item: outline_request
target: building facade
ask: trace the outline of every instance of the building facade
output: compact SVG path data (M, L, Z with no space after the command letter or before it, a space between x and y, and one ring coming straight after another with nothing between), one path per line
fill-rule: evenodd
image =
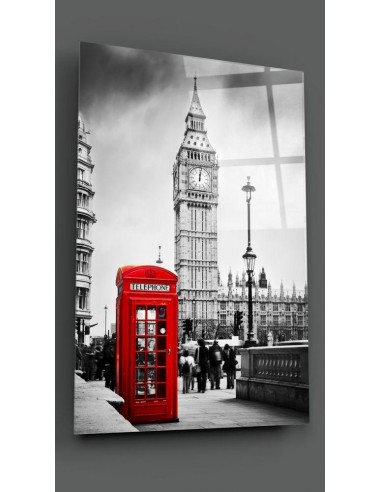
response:
M77 175L77 206L76 229L76 302L75 307L76 339L83 344L86 335L90 335L90 321L92 317L90 307L91 281L91 265L92 255L94 248L92 244L91 233L92 227L96 220L92 207L94 192L92 189L92 174L94 166L90 155L91 147L87 140L88 133L82 118L79 114L78 121Z
M215 151L209 141L205 124L206 118L200 103L197 88L197 80L195 76L193 96L190 107L185 120L186 126L183 140L175 159L173 167L173 199L175 219L175 270L178 276L179 315L180 327L185 319L192 319L197 324L217 322L218 269L217 260L217 218L218 196L218 163Z
M258 288L258 280L253 290L253 315L254 337L260 345L266 345L270 332L275 342L293 340L308 340L308 288L306 283L304 291L297 291L294 284L291 290L285 289L282 282L279 290L273 290L269 280L267 289ZM218 337L229 338L234 332L234 313L240 310L243 314L243 322L237 333L242 340L247 340L248 312L248 298L246 272L242 272L241 279L237 273L234 283L231 271L228 276L227 285L220 284L218 296Z

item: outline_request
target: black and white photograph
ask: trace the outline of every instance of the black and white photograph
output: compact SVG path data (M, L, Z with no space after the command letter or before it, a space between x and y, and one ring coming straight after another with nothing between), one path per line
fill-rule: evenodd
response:
M297 425L309 423L309 394L308 349L309 345L306 200L304 90L304 72L278 68L83 42L80 46L77 175L76 262L74 266L76 287L75 318L74 434L95 434Z

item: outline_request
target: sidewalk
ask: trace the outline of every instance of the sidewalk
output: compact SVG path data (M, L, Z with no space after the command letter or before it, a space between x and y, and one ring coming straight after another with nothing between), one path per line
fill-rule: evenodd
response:
M135 425L140 432L159 431L201 429L232 428L306 424L309 420L308 414L294 410L253 401L239 400L235 398L235 390L222 389L218 390L210 390L208 382L206 393L197 393L197 383L194 390L187 394L182 394L182 379L178 377L178 387L179 423L145 424ZM226 388L226 377L221 382L221 388Z
M105 387L104 381L94 381L86 382L79 376L75 374L74 403L74 434L96 434L115 433L138 432L111 404L117 405L123 402L122 398L112 391Z
M221 389L212 391L208 382L206 393L197 393L197 383L194 390L187 394L182 394L182 379L178 377L178 394L179 422L154 424L138 424L134 426L124 419L109 402L116 404L123 402L121 397L104 386L104 381L94 381L86 382L76 375L75 380L74 434L91 434L139 432L204 429L231 428L306 424L309 420L308 414L285 408L278 407L263 403L236 399L234 390ZM222 379L221 388L226 388L226 379Z

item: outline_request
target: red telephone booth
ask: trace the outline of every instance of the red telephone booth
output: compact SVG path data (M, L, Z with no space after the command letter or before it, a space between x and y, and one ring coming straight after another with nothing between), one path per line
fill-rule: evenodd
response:
M156 266L125 266L118 269L116 280L118 295L116 303L116 391L125 401L121 409L123 416L132 423L140 423L178 421L177 386L177 350L178 300L176 290L177 276L166 269Z

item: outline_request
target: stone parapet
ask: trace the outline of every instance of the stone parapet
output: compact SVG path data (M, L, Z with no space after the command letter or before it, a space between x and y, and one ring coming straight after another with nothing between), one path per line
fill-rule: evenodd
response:
M308 351L308 345L293 345L288 346L266 347L256 347L240 350L241 358L241 377L237 378L236 385L237 398L241 399L259 401L304 411L308 411L309 407Z

